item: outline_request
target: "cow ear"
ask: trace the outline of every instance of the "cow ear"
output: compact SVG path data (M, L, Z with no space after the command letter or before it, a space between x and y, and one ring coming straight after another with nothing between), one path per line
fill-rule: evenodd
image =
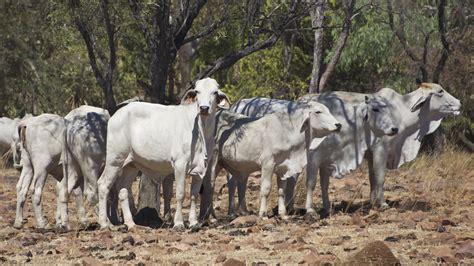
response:
M218 90L217 94L217 98L218 106L223 109L229 109L231 105L231 103L229 99L228 98L225 93L224 93L220 90Z
M369 104L370 100L368 96L366 94L365 99L365 103L368 104Z
M420 108L421 108L421 107L428 99L428 97L426 96L422 96L414 103L416 104L413 104L411 108L411 112L414 112Z
M196 101L197 92L193 89L191 89L187 91L181 100L181 104L187 105L185 104L190 104Z
M309 130L310 124L310 113L308 113L307 117L305 119L302 124L300 129L300 133L302 133L306 131L308 128Z

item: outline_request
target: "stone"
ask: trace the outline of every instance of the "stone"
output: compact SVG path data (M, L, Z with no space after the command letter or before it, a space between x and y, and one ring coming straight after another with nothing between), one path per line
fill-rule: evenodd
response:
M472 240L469 240L462 242L459 249L455 252L455 256L459 258L465 259L466 258L474 258L474 240L470 239Z
M448 246L438 246L440 247L436 247L432 252L432 254L438 259L436 260L440 262L453 263L457 263L458 261L459 260L455 258L453 250Z
M94 258L90 257L85 257L81 260L80 264L86 266L86 265L88 266L105 265L102 263L98 260Z
M252 226L256 224L258 220L258 217L254 215L249 215L247 216L240 216L233 220L230 224L236 227L247 227Z
M418 224L422 230L429 231L434 231L438 228L438 224L434 222L427 221L423 221Z
M363 249L352 256L344 264L353 265L400 265L400 261L394 255L389 248L384 242L380 241L374 241L365 246Z
M232 258L230 258L226 260L223 264L223 266L244 266L246 265L245 262Z
M221 255L218 255L215 261L217 263L221 263L225 261L227 257L223 254L219 254Z

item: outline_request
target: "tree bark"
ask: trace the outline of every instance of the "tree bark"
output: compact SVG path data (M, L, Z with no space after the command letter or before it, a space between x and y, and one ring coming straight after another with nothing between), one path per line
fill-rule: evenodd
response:
M440 36L440 40L443 48L437 65L433 74L433 82L438 83L439 83L440 76L448 59L450 49L446 34L445 17L445 12L446 0L439 0L438 11L438 29Z
M310 12L312 27L314 30L314 39L313 58L313 62L311 78L309 89L309 93L319 93L320 91L319 85L320 83L319 81L321 76L323 59L323 37L324 33L323 29L324 17L325 4L325 0L319 0L315 2L310 10Z

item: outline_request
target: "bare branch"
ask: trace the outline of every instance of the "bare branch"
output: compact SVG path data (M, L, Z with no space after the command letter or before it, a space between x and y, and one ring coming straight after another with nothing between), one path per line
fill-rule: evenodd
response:
M139 5L136 0L129 0L129 5L131 9L133 17L134 17L137 24L145 38L145 39L149 45L153 42L152 41L150 30L142 20L141 13L142 13Z
M195 18L197 17L201 9L205 4L208 0L196 0L196 2L192 8L188 11L186 15L182 13L181 16L182 20L182 24L180 28L174 33L175 39L174 37L174 42L176 49L177 50L180 46L184 44L183 41L185 38L188 32L191 28Z
M350 0L350 1L346 9L345 23L341 32L338 40L336 44L334 54L321 77L319 84L319 90L323 90L331 74L333 73L342 53L349 35L353 13L354 8L356 0Z
M445 12L446 0L439 0L438 11L438 29L440 36L440 40L442 44L443 48L440 59L439 60L435 70L433 74L433 82L438 83L439 83L439 79L441 74L448 59L450 50L449 43L446 36L445 16Z
M387 0L387 9L389 20L389 25L392 30L395 34L402 46L406 54L419 66L422 76L423 81L426 81L428 78L428 73L426 67L418 57L409 45L407 40L404 29L404 15L400 13L399 18L400 27L396 28L394 20L394 14L392 4L392 0Z

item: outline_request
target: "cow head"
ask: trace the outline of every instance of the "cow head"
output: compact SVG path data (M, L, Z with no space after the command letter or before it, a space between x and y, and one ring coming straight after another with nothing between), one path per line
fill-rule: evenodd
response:
M206 78L201 80L196 81L194 89L188 90L181 100L181 104L187 104L196 103L199 111L201 115L208 115L215 112L218 107L226 109L230 108L230 102L225 93L219 90L219 86L215 79L210 78Z
M390 136L397 134L399 130L398 127L398 121L394 113L391 104L385 99L379 96L370 96L372 97L365 96L365 107L362 109L363 111L364 122L368 125L371 131L377 136L389 135Z
M442 88L439 84L431 83L421 83L419 88L416 92L417 97L415 103L412 105L411 110L413 112L423 107L430 113L434 115L446 116L449 115L458 115L460 112L461 104L459 100L454 97Z
M336 131L340 131L341 125L334 117L326 106L322 104L311 101L309 103L311 107L309 109L299 132L303 132L311 128L312 136L319 138L325 137L332 132Z

